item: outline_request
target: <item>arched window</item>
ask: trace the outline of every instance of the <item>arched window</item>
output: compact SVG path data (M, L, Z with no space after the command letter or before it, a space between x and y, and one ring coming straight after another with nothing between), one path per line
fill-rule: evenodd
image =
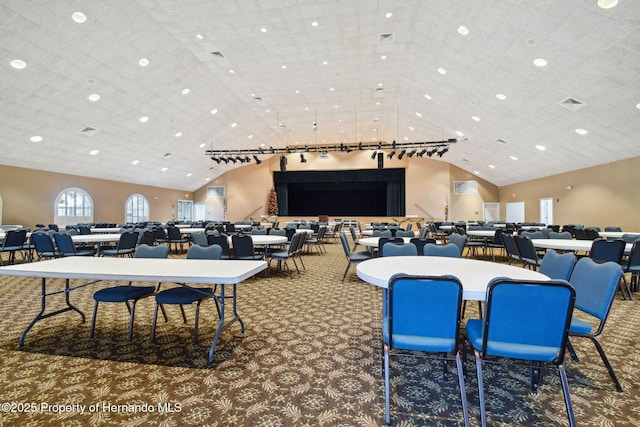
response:
M132 194L127 200L125 206L125 222L130 223L136 223L149 221L149 204L147 200L143 195L139 194Z
M64 190L57 196L54 209L55 210L54 219L55 224L62 226L81 223L92 223L94 210L93 207L93 201L87 192L79 188L69 188Z

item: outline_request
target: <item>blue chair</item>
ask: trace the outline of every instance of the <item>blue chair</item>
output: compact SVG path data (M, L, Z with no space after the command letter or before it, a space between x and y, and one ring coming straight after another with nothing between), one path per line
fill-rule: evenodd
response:
M419 257L424 255L424 246L429 243L434 244L434 246L437 242L435 239L431 238L412 238L411 240L410 238L410 243L414 244L416 246Z
M243 260L263 260L265 256L261 253L256 253L254 249L253 241L250 235L240 235L236 234L231 236L234 256L234 259Z
M126 231L121 234L115 249L102 249L99 253L103 256L109 256L120 257L125 256L132 257L135 253L139 235L135 232L131 231Z
M207 241L209 245L218 245L222 248L222 252L221 259L231 259L231 254L228 237L227 235L223 234L213 235L215 234L208 234L207 237Z
M167 230L168 242L169 246L173 245L175 251L182 252L184 247L185 242L187 245L190 243L190 239L182 236L180 229L174 226L175 227L168 227Z
M434 277L411 276L400 274L391 277L383 302L385 307L382 325L385 392L385 412L386 424L390 425L390 356L429 356L421 353L452 353L454 357L430 356L438 359L455 359L457 370L465 426L469 426L469 420L462 362L459 350L459 324L462 295L462 285L458 279L452 276ZM409 350L413 353L398 352L394 350Z
M541 261L540 264L539 272L544 274L550 278L556 280L569 280L572 271L576 262L576 258L574 254L570 252L560 254L554 250L549 250L544 256Z
M466 245L467 240L467 236L463 234L456 233L452 233L449 237L449 244L454 244L459 247L461 257L463 253Z
M621 239L610 239L606 240L601 238L596 238L592 243L591 249L589 253L589 257L598 263L611 262L618 264L622 270L623 259L626 246L626 242ZM624 299L629 299L633 300L633 295L624 275L621 275L621 280L618 287L621 289Z
M56 245L58 249L58 254L63 257L76 256L93 256L96 254L96 250L90 248L78 249L74 243L71 236L65 232L60 232L53 235Z
M633 242L632 248L629 255L627 260L627 264L624 269L624 273L631 273L631 283L632 291L637 291L640 274L640 239Z
M501 237L506 254L507 258L508 264L512 264L514 262L521 262L520 256L515 242L514 236L510 233L504 233L499 237Z
M279 271L282 267L282 263L284 262L284 266L289 272L290 278L292 278L292 272L288 265L287 260L292 259L299 275L300 272L295 259L297 255L297 251L300 245L300 240L305 238L304 233L295 233L292 238L287 249L274 249L267 251L268 267L270 267L270 263L273 258L277 261L277 268Z
M387 257L388 256L418 256L417 248L414 244L410 243L404 244L397 244L392 242L388 242L383 245L382 250L381 256Z
M456 244L452 243L441 245L427 243L423 249L425 256L435 256L446 257L461 258L461 252L459 248Z
M193 242L195 245L199 245L204 247L209 246L208 239L207 241L207 236L204 231L201 231L197 232L191 233L191 238Z
M345 279L351 265L373 258L370 252L351 252L349 244L345 232L340 232L340 240L346 257L348 261L348 264L343 275L342 282L343 284Z
M51 236L45 232L33 232L30 237L31 242L39 259L49 259L58 257L58 254L53 243Z
M570 426L575 426L575 422L564 363L564 356L568 341L568 335L576 294L572 286L567 281L519 281L504 279L495 279L489 284L485 301L486 311L483 319L470 319L466 326L466 336L474 350L480 403L481 421L483 427L487 426L482 367L482 363L488 361L493 357L528 361L531 369L531 392L536 393L540 380L542 364L555 364L559 371L567 414ZM535 301L535 310L513 308L528 307Z
M517 235L512 237L513 238L522 263L523 267L529 268L535 270L539 267L539 262L538 254L530 238L524 235Z
M611 307L613 302L622 271L619 265L613 262L598 263L587 257L583 257L576 264L569 280L576 292L575 310L591 315L592 322L573 317L570 327L570 337L580 337L590 339L595 346L618 392L623 391L600 343L597 338L602 333ZM572 359L577 362L579 360L573 347L569 341L568 346ZM592 325L594 321L598 325Z
M100 302L108 302L125 303L130 314L128 336L128 341L132 341L132 334L134 321L135 307L138 300L153 295L156 290L156 286L132 286L130 282L129 285L118 286L102 289L94 293L94 306L89 335L89 338L93 338L94 334L98 306ZM134 258L167 258L169 250L167 245L150 246L146 245L140 245L135 251Z
M183 306L196 303L195 314L193 344L196 345L198 337L199 312L201 303L215 294L216 288L195 288L190 286L182 285L181 286L168 289L158 292L155 297L156 305L155 303L150 341L154 343L157 320L158 309L166 305L179 305L184 324L188 322L186 316ZM186 259L211 260L217 260L221 259L222 249L219 245L205 246L193 245L188 249ZM216 307L220 317L220 310L216 299Z
M23 229L8 230L6 233L1 245L0 246L0 266L5 264L2 260L2 253L7 252L9 253L8 262L10 265L15 263L15 256L16 252L22 251L26 242L26 238L27 230L23 228Z

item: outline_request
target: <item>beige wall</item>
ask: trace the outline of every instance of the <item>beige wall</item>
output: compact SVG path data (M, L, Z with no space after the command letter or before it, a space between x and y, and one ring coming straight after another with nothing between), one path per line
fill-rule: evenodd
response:
M591 226L621 226L623 230L640 231L640 168L640 157L625 160L507 186L500 187L501 214L503 219L506 215L505 208L507 202L525 202L525 220L530 221L539 221L539 198L553 198L554 223L559 225L575 223ZM567 185L572 187L569 191Z
M125 202L130 195L138 193L146 197L150 205L150 220L163 222L172 219L179 199L193 200L193 193L119 182L6 166L0 166L0 196L2 200L2 224L19 224L33 228L37 223L48 224L54 221L54 205L56 197L62 190L72 187L78 187L88 192L94 203L94 222L123 223L125 218Z

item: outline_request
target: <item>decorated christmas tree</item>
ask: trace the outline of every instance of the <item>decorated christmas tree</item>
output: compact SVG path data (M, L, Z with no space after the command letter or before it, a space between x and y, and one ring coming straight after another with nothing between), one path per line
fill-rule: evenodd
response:
M270 191L269 195L268 204L268 211L269 215L278 215L279 211L278 209L278 205L277 194L274 188L273 187Z

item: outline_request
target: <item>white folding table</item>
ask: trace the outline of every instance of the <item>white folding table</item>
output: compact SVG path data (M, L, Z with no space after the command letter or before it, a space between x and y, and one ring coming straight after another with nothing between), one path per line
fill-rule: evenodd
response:
M233 260L158 259L83 257L78 256L0 267L0 275L9 276L32 277L41 279L41 307L39 312L21 334L19 340L20 347L24 346L25 337L32 327L40 320L70 311L79 313L84 324L86 316L70 302L69 295L71 291L102 281L117 281L172 282L184 285L193 284L220 284L220 294L210 294L220 303L220 322L209 351L209 364L212 364L215 347L221 333L237 320L240 324L242 333L244 333L244 324L237 311L237 295L236 284L266 269L268 264L264 261ZM62 293L65 295L66 307L46 314L47 297ZM65 279L64 290L47 292L47 279ZM225 320L225 298L232 299L233 318L228 321ZM88 282L74 287L70 286L70 279L90 280ZM225 294L225 285L232 285L232 295L228 298Z

